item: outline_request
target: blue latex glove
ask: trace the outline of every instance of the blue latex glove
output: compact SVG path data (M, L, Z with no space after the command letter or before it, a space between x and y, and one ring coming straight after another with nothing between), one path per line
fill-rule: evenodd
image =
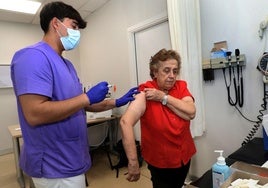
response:
M109 91L108 84L107 82L101 82L89 89L89 91L87 91L86 95L87 95L90 101L91 106L92 104L100 102L104 100L106 96L106 95L108 92Z
M138 88L139 87L135 87L133 88L132 88L123 96L115 101L116 103L116 107L119 107L125 105L129 102L134 100L135 98L132 96L139 93Z

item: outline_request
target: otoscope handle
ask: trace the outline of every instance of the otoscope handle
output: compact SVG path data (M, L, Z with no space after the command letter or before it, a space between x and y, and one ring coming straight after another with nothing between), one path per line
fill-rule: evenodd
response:
M236 56L240 56L240 50L239 49L235 49L235 54Z
M235 54L237 62L238 61L240 57L240 50L239 49L235 49Z
M232 52L231 51L227 51L226 53L227 57L231 56Z
M227 51L226 53L228 62L229 62L229 66L231 63L232 56L231 58L232 51L231 53L231 51Z

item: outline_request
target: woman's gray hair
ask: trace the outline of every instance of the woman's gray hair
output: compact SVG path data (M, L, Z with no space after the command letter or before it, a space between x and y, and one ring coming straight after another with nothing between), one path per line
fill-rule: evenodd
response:
M178 64L178 69L180 73L181 63L181 58L179 54L179 53L174 50L167 50L164 48L163 48L155 54L155 55L151 57L149 65L150 71L150 75L153 80L154 78L154 72L158 70L159 66L159 63L167 60L174 59L176 60Z

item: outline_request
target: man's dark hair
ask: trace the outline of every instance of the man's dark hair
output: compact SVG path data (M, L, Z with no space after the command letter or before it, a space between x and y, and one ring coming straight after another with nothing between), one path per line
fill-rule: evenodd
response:
M52 2L45 5L42 9L40 13L40 24L42 29L45 33L47 32L49 28L49 24L51 20L55 17L59 19L59 20L63 20L65 18L69 18L77 21L78 25L79 28L82 29L86 27L87 23L88 22L84 21L78 11L71 6L64 3L60 1L55 1L57 2Z

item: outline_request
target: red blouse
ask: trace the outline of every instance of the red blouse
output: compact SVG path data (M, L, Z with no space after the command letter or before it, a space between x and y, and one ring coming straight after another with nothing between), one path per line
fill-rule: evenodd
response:
M190 131L190 121L181 118L173 112L166 106L162 105L161 102L153 101L146 100L146 109L143 115L140 120L141 126L141 145L142 155L145 161L150 164L156 167L161 168L177 168L189 161L196 151L195 145ZM168 95L181 99L187 96L192 96L188 89L185 81L177 80L173 88L169 91ZM153 88L160 89L157 85L156 81L149 81L139 86L140 91L142 91L146 88Z

